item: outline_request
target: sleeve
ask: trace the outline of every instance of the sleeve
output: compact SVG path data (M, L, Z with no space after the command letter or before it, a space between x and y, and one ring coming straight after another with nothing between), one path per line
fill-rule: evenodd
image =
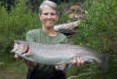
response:
M61 42L59 43L66 44L68 43L68 38L64 35L62 33Z
M65 37L63 41L64 43L68 43L68 39L65 35Z
M34 39L34 35L32 31L30 31L26 33L26 41L34 42L35 40Z

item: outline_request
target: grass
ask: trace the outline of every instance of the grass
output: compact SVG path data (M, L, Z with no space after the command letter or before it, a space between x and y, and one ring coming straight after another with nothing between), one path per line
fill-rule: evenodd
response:
M16 62L10 62L6 64L4 63L0 65L0 79L25 79L26 75L27 69L26 65L21 62L22 61L16 60Z

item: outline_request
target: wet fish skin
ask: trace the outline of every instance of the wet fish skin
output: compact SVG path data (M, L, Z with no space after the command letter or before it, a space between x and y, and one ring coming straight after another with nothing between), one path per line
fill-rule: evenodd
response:
M12 52L16 53L20 56L28 60L36 62L42 64L51 65L64 64L62 63L70 64L72 63L72 59L75 58L80 57L84 62L85 63L94 63L94 62L98 64L104 68L107 66L108 58L107 54L106 57L100 53L96 51L93 49L86 47L85 47L78 45L61 44L44 44L32 42L21 41L19 40L15 40L14 43L14 47L12 51ZM22 51L22 47L25 46L29 46L29 50L28 53L23 53ZM31 54L31 56L27 56L30 54Z

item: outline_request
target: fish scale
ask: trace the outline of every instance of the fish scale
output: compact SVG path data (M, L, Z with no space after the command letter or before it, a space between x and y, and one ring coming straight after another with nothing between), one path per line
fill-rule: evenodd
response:
M26 59L27 60L33 61L40 64L52 65L63 64L65 63L68 64L72 63L72 59L75 58L76 58L80 57L83 61L85 63L96 63L101 66L102 64L102 66L106 66L108 61L108 57L106 54L106 58L104 54L102 57L101 53L100 53L93 49L88 47L84 47L79 45L61 44L44 44L32 42L23 41L19 40L15 40L14 43L14 47L12 51L12 52L17 53L18 53L18 55ZM22 48L24 46L29 46L29 51L31 55L32 56L28 56L29 53L28 52L26 53L20 52L23 50L19 48Z

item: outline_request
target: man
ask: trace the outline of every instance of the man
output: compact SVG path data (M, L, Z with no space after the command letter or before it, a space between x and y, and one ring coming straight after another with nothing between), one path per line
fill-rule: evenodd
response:
M47 1L45 1L41 4L39 9L40 11L39 10L40 14L39 12L40 19L42 23L42 28L40 29L35 29L31 30L28 32L27 32L26 36L26 40L28 41L40 43L54 44L61 43L67 43L68 40L67 40L66 36L61 33L59 33L55 31L54 31L53 27L54 27L58 19L57 9L57 5L54 2L46 0ZM38 64L34 62L26 61L27 65L28 63L29 68L28 70L27 79L66 79L66 76L64 72L63 71L64 67L65 69L66 64L65 64L58 66L50 66ZM83 61L79 58L77 59L73 59L73 64L78 64L78 65L83 63Z

